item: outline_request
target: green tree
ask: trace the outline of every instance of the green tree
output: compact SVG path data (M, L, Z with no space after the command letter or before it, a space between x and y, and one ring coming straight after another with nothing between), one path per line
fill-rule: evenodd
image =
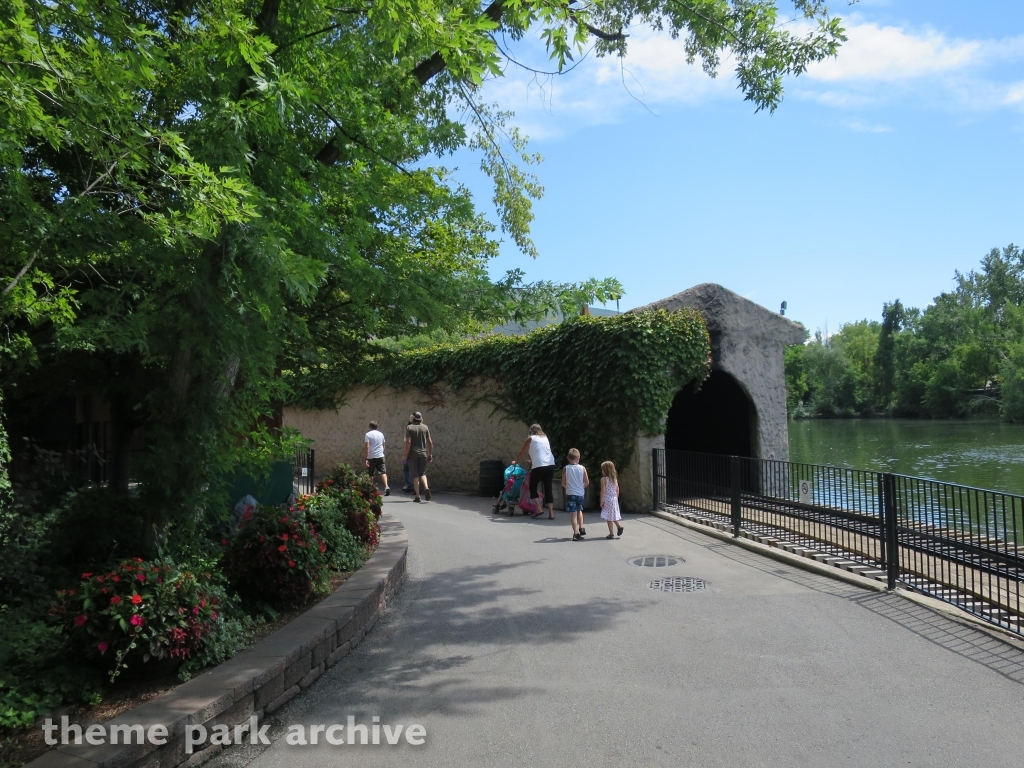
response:
M687 54L712 75L728 60L745 98L771 112L782 99L784 78L837 51L843 29L819 0L795 0L811 31L796 35L771 0L607 0L591 4L497 0L486 6L452 0L395 0L347 5L227 0L221 3L89 0L73 4L25 0L0 0L0 240L9 245L0 256L0 315L8 341L0 381L19 414L42 408L56 395L92 390L110 399L116 470L134 428L144 426L148 449L139 467L143 495L156 523L193 520L227 468L259 464L288 447L260 421L287 392L280 370L301 366L344 368L375 339L433 332L461 333L500 319L542 313L558 302L609 297L622 291L614 280L571 286L528 285L519 272L492 281L486 267L496 252L496 229L476 211L468 192L432 161L466 145L476 149L492 179L500 230L529 255L536 251L529 234L533 202L543 190L528 168L538 161L505 114L478 101L481 81L501 74L500 37L539 29L560 68L594 38L598 55L622 54L633 20L684 37Z

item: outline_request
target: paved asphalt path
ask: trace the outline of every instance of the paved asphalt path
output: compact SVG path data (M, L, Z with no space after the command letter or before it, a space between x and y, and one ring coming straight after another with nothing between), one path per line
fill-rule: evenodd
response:
M623 539L609 541L597 513L587 513L588 540L572 543L566 513L553 522L491 515L488 500L437 493L432 503L417 505L405 496L390 497L384 511L405 523L409 532L409 578L400 595L360 646L299 698L275 714L274 745L225 751L210 768L311 768L325 766L477 766L484 768L532 766L886 766L1024 766L1024 652L897 596L871 592L785 565L654 517L627 516ZM346 723L348 714L367 724L375 714L388 724L422 723L428 733L424 746L288 746L282 737L285 725ZM653 578L692 576L711 583L704 592L668 593L648 588ZM649 553L682 557L685 563L658 569L633 567L626 560Z

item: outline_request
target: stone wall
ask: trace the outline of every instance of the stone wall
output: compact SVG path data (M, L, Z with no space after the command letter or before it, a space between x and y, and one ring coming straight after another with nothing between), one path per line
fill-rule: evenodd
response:
M480 461L496 459L509 463L528 434L528 426L506 416L485 400L494 388L485 382L472 382L457 392L442 384L427 391L415 389L400 390L387 386L357 388L345 395L345 404L337 410L309 411L289 406L284 412L284 425L295 429L312 441L316 453L315 470L318 480L341 461L362 468L364 459L364 437L370 420L376 420L386 439L385 455L390 485L397 489L403 484L401 462L405 428L412 412L421 411L434 443L434 462L428 466L427 475L432 489L440 491L475 491L478 486Z
M756 416L754 448L759 458L787 461L789 454L784 359L784 346L803 343L805 336L803 327L717 284L705 283L632 311L659 309L675 311L685 307L698 309L703 315L711 337L713 368L730 374L736 379L755 407Z
M339 462L362 468L364 453L363 439L370 420L377 421L386 438L386 463L391 487L397 490L403 483L401 461L405 429L409 415L415 411L421 411L434 443L434 462L428 466L427 475L432 490L476 493L479 483L479 463L484 460L498 459L508 465L528 435L528 425L506 416L487 400L495 385L485 381L475 381L456 391L442 384L429 390L407 389L401 390L386 386L356 388L346 395L344 405L337 410L305 410L295 407L285 408L283 423L310 439L316 452L315 473L319 481ZM620 478L622 509L631 512L648 512L651 508L651 441L641 440L636 457ZM555 457L559 468L565 463L566 446L554 446L560 453Z

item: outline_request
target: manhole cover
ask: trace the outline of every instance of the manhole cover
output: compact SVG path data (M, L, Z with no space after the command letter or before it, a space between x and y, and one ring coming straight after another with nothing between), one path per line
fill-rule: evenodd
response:
M632 566L657 568L675 565L684 562L683 558L670 556L658 555L656 556L642 556L632 558L628 561Z
M688 577L676 577L654 580L649 584L649 588L669 592L693 592L705 589L711 585L707 582L698 578Z

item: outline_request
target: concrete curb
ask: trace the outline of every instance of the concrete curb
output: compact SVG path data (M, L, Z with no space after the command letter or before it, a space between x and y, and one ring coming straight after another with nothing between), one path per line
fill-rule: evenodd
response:
M401 522L388 517L381 521L380 544L370 559L333 594L256 645L161 696L104 723L108 727L115 724L141 724L145 729L158 724L167 728L167 743L161 746L150 744L61 745L27 764L26 768L175 768L187 763L191 766L202 753L185 755L184 732L187 725L204 725L208 731L215 725L233 726L249 723L254 715L258 721L285 704L356 647L406 578L408 535Z
M799 555L745 538L735 538L729 533L708 525L698 523L662 511L651 511L651 515L719 540L727 541L748 550L784 563L871 591L888 592L887 586L872 578L857 575L825 562L813 559L809 549L807 555ZM980 631L1020 650L1024 650L1024 639L928 595L898 588L891 593L942 615L961 625Z

